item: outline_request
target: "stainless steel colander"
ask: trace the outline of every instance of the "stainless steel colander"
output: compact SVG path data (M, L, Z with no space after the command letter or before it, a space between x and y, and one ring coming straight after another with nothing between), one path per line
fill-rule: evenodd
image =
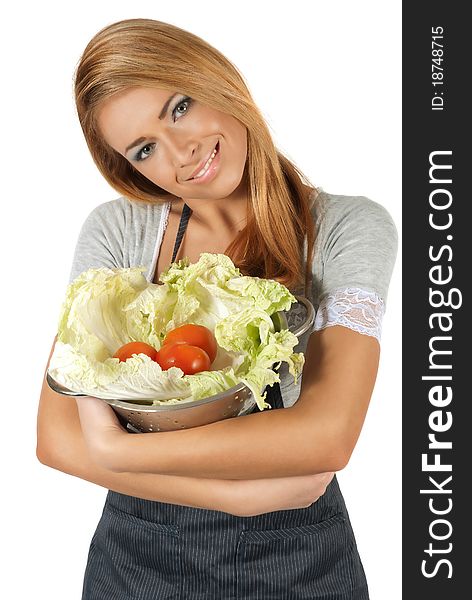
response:
M146 432L169 431L200 426L228 418L248 414L255 407L255 400L250 389L242 383L225 391L207 398L188 402L183 401L179 404L161 405L154 406L142 403L134 403L117 399L102 399L114 408L120 420L130 431L139 432ZM314 318L314 308L309 300L301 296L296 296L297 303L292 305L290 313L294 321L288 324L285 312L277 312L272 316L276 330L289 329L299 338L312 326ZM86 396L69 390L57 382L47 373L46 377L49 387L57 393L70 396Z

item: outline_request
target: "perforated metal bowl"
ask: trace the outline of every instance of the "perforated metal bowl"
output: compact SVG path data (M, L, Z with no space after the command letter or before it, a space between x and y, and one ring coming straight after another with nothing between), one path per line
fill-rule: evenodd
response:
M147 432L168 431L194 427L211 423L228 418L248 414L255 407L255 400L251 391L245 384L241 383L225 391L207 398L188 402L183 401L178 404L152 406L144 403L134 403L117 399L103 399L114 409L120 420L130 431L139 432ZM287 323L287 318L284 312L278 312L272 316L276 330L289 329L298 337L305 333L312 325L314 318L314 308L309 300L300 296L296 296L298 304L292 305L291 313L295 316L295 322L291 324ZM47 372L47 382L50 388L60 394L72 396L86 396L72 391L57 383Z

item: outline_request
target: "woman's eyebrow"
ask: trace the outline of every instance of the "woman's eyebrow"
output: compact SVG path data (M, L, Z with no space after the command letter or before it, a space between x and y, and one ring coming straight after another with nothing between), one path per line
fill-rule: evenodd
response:
M164 104L162 109L158 116L159 120L163 120L161 119L166 115L169 105L172 100L177 94L178 93L174 93L168 98ZM126 147L124 154L126 154L128 151L144 141L145 141L146 137L139 137Z
M174 93L168 98L163 107L158 117L160 121L164 117L167 112L168 107L173 98L178 94L176 93Z

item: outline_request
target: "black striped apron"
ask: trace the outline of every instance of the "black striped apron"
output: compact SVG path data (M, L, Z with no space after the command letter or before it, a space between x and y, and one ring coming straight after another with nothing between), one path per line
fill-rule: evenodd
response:
M100 521L91 541L85 573L82 600L165 600L169 599L204 600L369 600L367 584L344 501L335 476L322 497L308 508L276 511L252 517L239 517L223 512L145 500L109 491ZM283 408L279 385L267 388L267 402L274 408Z

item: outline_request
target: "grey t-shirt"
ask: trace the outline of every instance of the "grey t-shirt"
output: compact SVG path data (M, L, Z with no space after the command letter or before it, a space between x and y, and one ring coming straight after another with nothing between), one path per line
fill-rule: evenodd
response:
M316 312L315 324L300 337L294 351L305 352L311 331L334 325L341 325L380 339L380 329L386 303L389 284L397 252L397 231L391 216L383 206L365 197L336 195L320 191L312 207L315 229L314 261L312 265L313 281L311 290L291 290L296 295L305 295L312 303ZM148 282L153 280L168 209L165 205L135 202L121 197L95 207L85 221L78 237L69 282L89 268L96 267L122 268L144 266ZM281 389L285 407L293 405L299 397L301 380L295 385L284 362L280 370ZM302 317L299 304L293 306L288 315L288 322L293 330Z

